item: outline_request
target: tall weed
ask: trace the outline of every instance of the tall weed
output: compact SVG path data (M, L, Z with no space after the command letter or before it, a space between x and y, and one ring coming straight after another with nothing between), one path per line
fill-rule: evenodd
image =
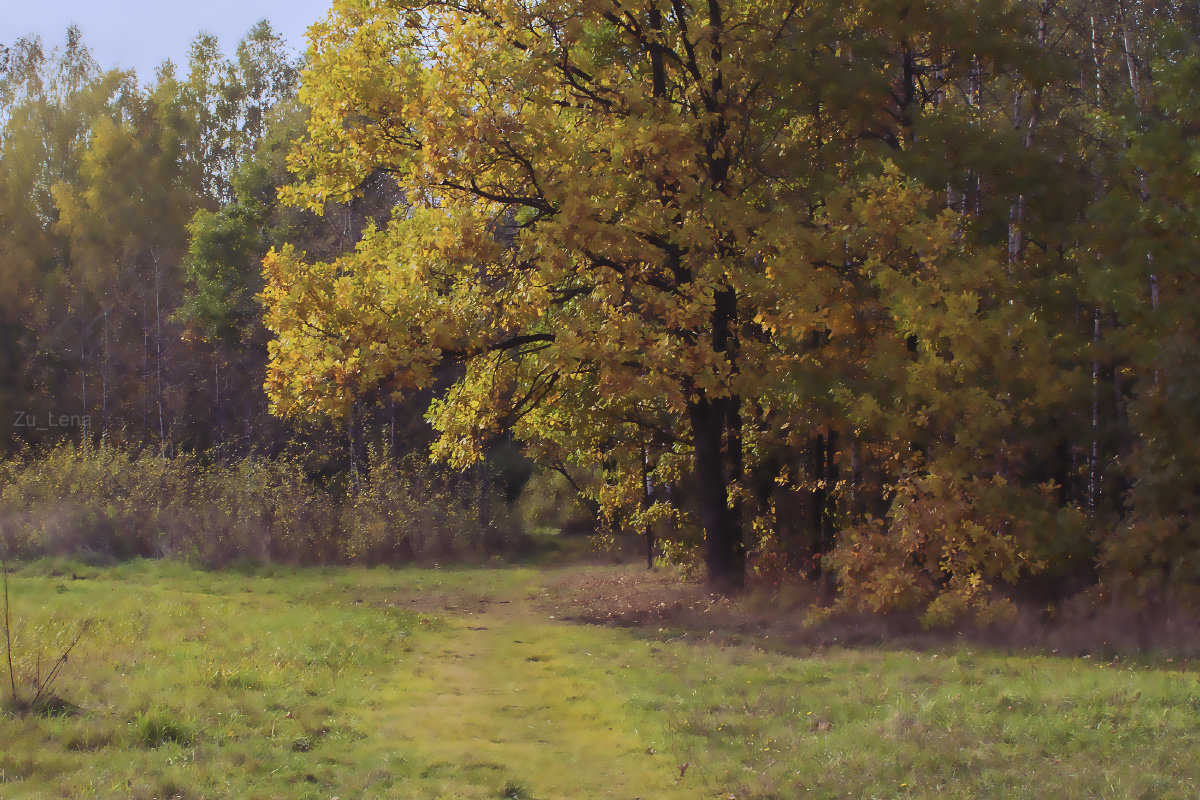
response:
M523 538L502 512L505 504L480 492L477 482L466 476L449 473L413 457L398 463L373 453L365 473L342 486L326 487L312 478L297 459L252 456L230 464L213 463L193 454L167 457L149 449L133 449L102 442L96 445L61 444L0 463L0 545L16 557L68 556L106 562L136 557L184 559L216 568L233 564L401 563L469 558L511 551Z

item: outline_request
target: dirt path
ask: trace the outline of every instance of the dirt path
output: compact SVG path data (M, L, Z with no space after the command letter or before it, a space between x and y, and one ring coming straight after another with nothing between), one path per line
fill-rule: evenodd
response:
M536 574L522 587L495 597L474 597L444 603L440 615L450 627L443 635L428 637L401 668L396 683L406 688L391 706L389 727L427 762L427 777L444 770L443 797L497 797L578 800L590 798L697 798L679 783L680 765L661 753L663 730L642 730L620 694L620 657L648 645L616 630L562 623L536 607L530 597L538 587Z

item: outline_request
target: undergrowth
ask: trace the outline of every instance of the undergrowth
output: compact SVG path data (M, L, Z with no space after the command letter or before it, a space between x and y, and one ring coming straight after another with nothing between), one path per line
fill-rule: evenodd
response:
M399 463L375 455L365 471L344 485L326 486L314 479L296 459L251 456L232 463L215 463L193 455L166 457L152 449L131 449L104 443L81 446L65 443L0 463L0 545L18 559L68 555L101 563L140 557L185 559L211 568L242 564L390 564L444 561L517 550L525 543L516 526L503 517L503 503L490 503L491 517L481 522L478 504L479 492L470 477L438 469L414 457Z

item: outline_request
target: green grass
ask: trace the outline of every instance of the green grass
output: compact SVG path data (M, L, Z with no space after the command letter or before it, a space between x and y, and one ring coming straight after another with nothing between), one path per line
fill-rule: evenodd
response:
M573 624L553 619L534 602L548 576L534 569L418 570L269 570L244 574L197 572L177 564L139 563L104 569L38 562L12 577L18 655L30 666L40 641L45 660L84 617L94 620L56 690L80 710L54 714L0 717L0 798L373 798L929 798L1189 798L1200 795L1200 687L1196 671L1169 662L1134 664L957 650L923 653L877 649L830 649L802 656L696 641L656 627L640 630Z

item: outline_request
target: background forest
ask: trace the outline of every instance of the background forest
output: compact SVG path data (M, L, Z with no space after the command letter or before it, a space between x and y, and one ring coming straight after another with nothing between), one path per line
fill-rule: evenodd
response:
M702 567L723 588L753 579L826 581L845 608L920 610L929 621L1003 613L1014 597L1049 599L1085 590L1154 606L1200 601L1200 376L1196 303L1200 188L1200 15L1185 4L1118 0L907 4L884 0L845 5L599 4L496 5L498 15L431 4L339 5L299 62L263 22L226 58L212 37L197 37L187 66L165 65L152 81L98 68L76 29L56 48L20 39L0 52L0 413L5 421L0 534L7 552L174 556L217 565L241 560L397 562L512 551L537 526L575 526L643 536L654 558ZM635 253L623 238L641 227L673 233ZM400 265L422 257L435 266L410 281Z

